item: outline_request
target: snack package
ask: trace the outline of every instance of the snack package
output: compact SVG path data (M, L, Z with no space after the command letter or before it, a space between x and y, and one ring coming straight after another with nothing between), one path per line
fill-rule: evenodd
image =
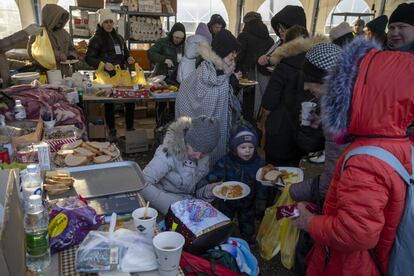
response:
M300 215L296 202L295 204L278 206L277 208L276 215L277 220L281 219L282 218L295 218L300 216ZM306 205L306 209L308 210L312 213L316 213L317 212L317 208L315 204L310 203Z
M48 229L50 240L51 254L55 253L77 244L83 241L89 231L98 229L99 226L104 223L104 216L97 215L95 210L77 197L71 197L59 200L49 213L49 224Z
M138 272L155 270L157 267L157 263L151 239L146 239L143 235L139 235L137 231L133 231L121 228L115 231L116 219L116 214L113 212L110 223L109 232L95 231L91 231L84 240L80 246L76 254L76 272L83 272L121 271L126 272Z

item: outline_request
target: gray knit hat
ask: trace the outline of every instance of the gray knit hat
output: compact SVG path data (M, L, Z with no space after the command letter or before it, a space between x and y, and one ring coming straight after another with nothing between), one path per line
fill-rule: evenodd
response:
M202 116L192 119L191 126L187 132L185 136L185 142L192 146L195 151L205 153L209 153L213 151L217 145L219 138L219 122L215 118L211 118L206 116Z

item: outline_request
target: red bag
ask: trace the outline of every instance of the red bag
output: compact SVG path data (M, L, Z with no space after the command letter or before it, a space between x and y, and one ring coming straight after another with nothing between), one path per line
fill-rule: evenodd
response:
M194 255L190 253L183 251L181 257L180 262L180 266L186 276L220 276L224 275L229 276L238 276L241 274L232 271L224 266L220 264L216 264L202 257Z

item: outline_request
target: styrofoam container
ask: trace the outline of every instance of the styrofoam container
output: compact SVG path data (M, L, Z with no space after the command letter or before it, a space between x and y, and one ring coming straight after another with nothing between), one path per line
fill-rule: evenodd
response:
M298 175L298 180L292 183L298 183L303 181L304 179L304 175L303 171L299 168L295 167L275 167L275 169L280 170L278 171L285 170L290 173L294 173ZM257 171L256 176L256 180L260 182L262 185L267 186L275 186L275 185L279 186L284 187L283 183L279 180L276 182L272 183L271 181L267 181L262 179L262 169L264 168L261 168Z

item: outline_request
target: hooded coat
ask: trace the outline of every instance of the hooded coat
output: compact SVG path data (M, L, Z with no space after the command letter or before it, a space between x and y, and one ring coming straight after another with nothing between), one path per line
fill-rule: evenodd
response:
M154 70L152 74L153 76L162 75L167 75L169 70L173 70L177 68L179 62L177 58L177 54L183 54L184 50L185 37L179 45L175 45L173 42L173 33L177 31L181 31L185 34L186 32L183 24L179 23L175 23L166 37L159 39L148 51L148 57L151 62L156 64ZM174 64L174 68L168 68L167 64L165 64L165 59L170 59Z
M295 141L295 130L298 124L300 111L297 106L298 99L309 100L313 98L312 93L303 91L303 82L301 79L301 71L305 58L305 54L312 46L324 42L328 39L320 35L312 38L299 38L284 44L276 49L270 59L271 63L276 65L262 100L262 107L270 112L267 118L265 126L266 130L266 138L265 151L268 160L276 165L297 165L303 153Z
M221 158L227 151L227 144L229 137L231 128L237 116L234 111L240 111L240 106L235 98L232 87L230 83L230 77L232 71L223 60L223 59L216 54L209 45L201 44L199 47L199 53L204 60L196 70L191 73L181 84L179 92L176 99L175 117L188 116L194 118L203 115L216 118L219 122L220 126L220 136L218 144L216 148L211 154L211 163L213 164ZM218 74L217 69L227 73Z
M177 81L181 83L185 79L194 71L196 70L196 61L198 54L198 49L199 45L203 43L209 45L210 43L207 38L199 34L196 34L188 37L186 42L184 51L184 55L178 66Z
M353 137L352 143L338 160L325 202L322 215L313 217L308 224L308 230L315 244L308 257L308 275L380 275L368 250L373 249L383 272L387 272L390 253L405 203L406 185L397 173L387 164L373 157L358 155L348 160L342 172L341 169L344 157L351 150L360 146L378 146L390 152L398 158L408 172L412 173L411 160L411 143L407 136L407 128L414 119L414 55L401 52L380 51L362 38L358 38L349 45L338 62L340 64L328 78L327 93L323 99L323 108L322 119L327 131L335 136L337 141L344 136Z
M63 8L57 5L53 4L46 4L42 10L42 25L47 31L54 53L56 61L56 65L59 70L62 67L60 63L60 55L64 54L68 57L72 56L77 58L77 54L70 35L64 28L69 19L69 13ZM29 56L33 59L31 53L31 47L35 40L36 36L31 36L28 43L28 52ZM56 26L60 25L59 28Z
M254 71L256 66L257 65L260 72L265 75L269 75L269 72L266 68L266 66L261 66L256 63L259 57L263 55L273 46L274 42L270 36L266 25L259 19L254 19L254 20L247 22L244 27L242 32L238 35L237 39L241 45L241 51L238 56L238 68L243 72L248 72L252 70Z
M151 205L164 214L166 214L171 204L184 199L196 197L196 193L201 198L204 193L205 185L198 189L196 184L209 173L209 156L206 156L196 162L189 160L184 139L186 131L191 127L191 121L186 118L181 118L171 124L166 134L162 144L157 148L153 158L144 169L143 172L146 182L146 186L140 191L146 200L151 202Z
M299 6L286 5L281 11L280 11L276 14L275 14L271 20L271 25L276 34L279 36L277 25L281 24L287 28L289 28L293 26L294 25L298 25L303 27L306 28L306 16L303 8Z

